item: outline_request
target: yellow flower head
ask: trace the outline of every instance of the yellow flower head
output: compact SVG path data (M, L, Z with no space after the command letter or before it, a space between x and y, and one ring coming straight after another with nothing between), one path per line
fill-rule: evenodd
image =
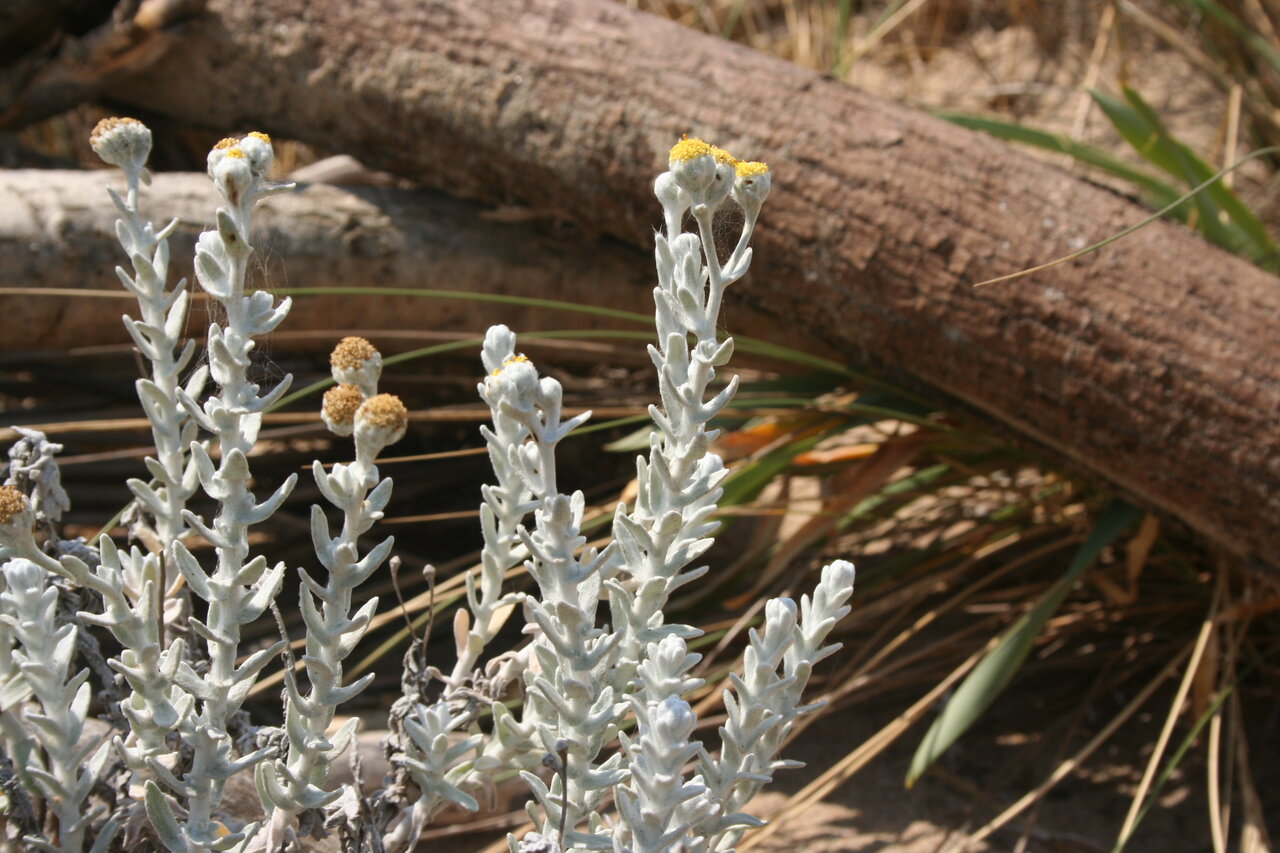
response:
M754 217L769 194L771 187L771 173L766 163L755 161L744 161L736 164L732 196L749 215Z
M271 144L271 139L269 135L265 133L257 131L254 131L247 134L247 136L258 140L266 144Z
M730 153L699 138L685 136L670 149L669 160L673 162L685 162L707 154L714 158L716 162L728 165L734 165L737 161Z
M501 367L495 369L489 374L492 376L497 376L507 367L513 364L520 363L530 363L530 359L526 356L522 354L518 354L506 357L503 361Z
M404 436L408 421L407 409L398 397L390 394L378 394L367 399L357 410L354 420L354 433L358 459L363 458L371 461L385 447L398 441Z
M408 412L399 397L391 394L378 394L366 400L359 406L355 417L359 421L374 427L402 434L408 422Z
M738 161L728 152L716 146L711 146L710 152L717 163L731 166L735 166Z
M353 429L355 415L365 399L359 388L354 385L344 383L331 388L323 395L322 418L328 427L338 435L349 435Z
M232 137L228 137L221 140L213 146L214 150L223 150L233 148L239 144L239 139Z
M330 360L331 367L338 368L355 369L374 359L379 353L367 339L357 336L349 336L342 339L331 353Z
M90 134L90 144L93 151L106 163L130 170L142 168L149 154L152 143L152 133L142 122L131 118L113 117L100 120Z
M669 154L669 160L676 162L686 162L705 155L711 155L720 150L702 140L697 138L684 137L671 148Z

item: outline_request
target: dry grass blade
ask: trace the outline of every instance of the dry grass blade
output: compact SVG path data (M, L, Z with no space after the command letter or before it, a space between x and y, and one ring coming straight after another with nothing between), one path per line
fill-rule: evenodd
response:
M1119 606L1130 606L1138 600L1139 596L1138 582L1160 531L1159 519L1154 514L1148 513L1144 518L1138 531L1128 544L1125 565L1125 587L1121 587L1104 574L1098 573L1093 576L1093 581L1112 604Z
M1262 805L1262 801L1253 782L1249 759L1249 751L1243 728L1244 723L1242 710L1237 697L1233 694L1233 712L1237 732L1235 758L1237 766L1236 774L1240 781L1243 826L1240 833L1239 850L1243 853L1270 853L1272 848L1267 829L1265 810Z
M1237 83L1233 83L1228 93L1225 138L1223 149L1224 166L1229 165L1229 161L1233 156L1239 143L1240 122L1243 87ZM1223 185L1229 189L1233 188L1235 178L1234 174L1230 174L1223 178Z
M1100 77L1102 63L1113 32L1116 19L1116 3L1109 3L1104 8L1090 56L1088 66L1079 88L1079 99L1076 114L1072 123L1071 137L1078 139L1083 138L1094 100L1088 95L1088 91L1096 86Z
M1249 757L1249 750L1242 704L1237 690L1227 698L1231 724L1232 779L1238 779L1242 806L1241 827L1238 848L1242 853L1270 853L1272 847L1268 834L1265 810L1253 780ZM1239 624L1233 626L1233 639L1224 667L1224 679L1233 681L1237 678L1236 669L1239 648L1245 637L1253 614L1248 608L1235 607L1230 609L1230 613L1242 615Z
M1203 656L1215 632L1215 624L1221 612L1222 602L1221 586L1216 586L1208 613L1202 623L1194 644L1191 659L1167 714L1166 719L1146 767L1141 781L1132 799L1130 807L1118 836L1115 849L1116 853L1124 848L1129 841L1148 791L1155 776L1177 720L1194 682Z
M823 504L822 510L787 538L779 543L775 552L751 589L729 603L730 607L745 600L756 600L808 548L831 533L843 516L863 500L876 492L896 474L910 463L936 436L926 433L914 433L883 442L876 453L839 479L837 493Z
M909 0L895 12L883 20L855 44L842 68L836 70L841 73L873 49L884 39L923 7L930 0Z
M1207 794L1208 800L1211 842L1215 853L1226 853L1226 835L1224 827L1224 817L1227 806L1222 796L1220 767L1221 763L1222 725L1222 713L1215 714L1210 724L1207 752Z
M833 699L842 697L860 688L868 674L895 651L903 646L946 612L953 610L972 598L976 593L1023 567L1056 551L1083 542L1083 536L1069 535L1034 549L1018 558L1006 561L999 567L986 573L974 583L969 585L942 604L932 608L914 620L912 624L882 646L872 642L863 645L865 649L877 649L864 663L855 658L849 665L851 672L837 677L842 686L831 695ZM913 606L953 577L961 575L1002 548L1022 539L1016 538L1010 542L1002 542L988 550L982 549L946 575L933 575L924 577L913 586L911 598L902 604L904 608ZM896 665L880 673L881 677L906 662L900 660ZM944 638L944 643L953 643L957 638L954 633ZM797 728L803 728L808 722L802 721Z
M28 429L36 429L51 436L84 433L104 433L148 430L149 424L145 418L111 418L45 422L22 425ZM411 423L481 423L490 416L487 408L473 405L458 405L453 407L410 411L408 417ZM263 422L269 424L315 424L317 431L323 427L316 414L309 412L275 412L263 415ZM644 414L642 410L627 406L593 406L588 409L598 418L629 418ZM744 418L769 416L790 412L788 409L757 407L726 412L725 417ZM11 428L0 428L0 442L15 441L19 435ZM588 411L587 407L566 406L563 413L566 418Z
M1223 737L1228 740L1227 754L1231 756L1231 767L1234 767L1235 751L1234 746L1240 733L1231 716L1238 702L1238 694L1234 693L1229 697L1224 720L1224 709L1220 704L1215 710L1209 724L1206 769L1207 773L1206 792L1208 802L1210 837L1215 853L1224 853L1228 849L1227 832L1230 822L1230 783L1232 775L1228 774L1227 783L1223 785ZM1225 635L1218 690L1225 690L1236 680L1239 653L1251 615L1233 602L1228 602L1218 620ZM1229 594L1226 573L1220 573L1216 582L1225 595Z
M1072 757L1062 762L1040 785L1028 792L999 815L981 828L970 834L958 846L954 846L946 853L958 853L971 848L1008 824L1021 813L1042 799L1055 786L1078 768L1128 720L1143 707L1156 691L1192 653L1196 644L1192 643L1176 656L1150 681L1138 693L1115 717Z

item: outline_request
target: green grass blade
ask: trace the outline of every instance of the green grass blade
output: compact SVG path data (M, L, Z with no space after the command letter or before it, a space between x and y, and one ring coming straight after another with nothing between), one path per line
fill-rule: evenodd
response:
M721 30L720 37L727 40L732 38L745 7L747 0L736 0Z
M1147 201L1156 206L1164 206L1177 199L1179 192L1174 187L1151 175L1130 166L1104 150L1072 140L1066 136L1030 128L1015 122L975 115L933 110L933 115L968 129L977 130L999 138L1070 156L1078 162L1097 168L1133 185L1149 197Z
M1234 35L1264 59L1276 72L1280 74L1280 50L1253 28L1245 24L1234 14L1215 0L1175 0L1183 5L1211 17L1231 30Z
M653 315L557 300L478 292L373 286L369 287L309 287L281 288L272 292L282 296L379 295L492 303L525 307L535 307L608 318L639 324L647 328L652 327ZM735 350L740 353L760 356L807 367L842 377L869 380L866 376L838 362L799 351L792 348L746 336L735 336ZM584 336L608 337L601 331L582 332L564 331L560 332L524 333L520 337L562 337ZM642 332L614 333L617 338L652 339L652 331Z
M838 0L838 16L832 43L834 49L831 64L828 70L831 75L838 77L843 75L848 69L848 62L845 57L846 53L846 46L852 11L852 5L851 0Z
M1169 134L1158 116L1136 91L1125 88L1123 101L1093 89L1090 94L1120 134L1134 149L1151 163L1189 186L1204 183L1215 171L1184 145ZM1197 225L1209 239L1219 245L1257 260L1274 254L1275 246L1263 225L1229 188L1220 183L1214 183L1194 199L1200 215Z
M286 296L364 295L379 295L468 301L480 303L493 303L515 306L545 308L617 319L649 326L653 323L652 315L557 300L469 291L453 291L419 288L373 287L307 287L281 288L272 291L276 294Z
M1026 269L974 283L974 287L983 287L1028 276L1060 265L1095 252L1131 234L1172 213L1173 209L1202 192L1225 175L1250 161L1280 152L1280 146L1270 146L1252 152L1211 176L1205 181L1191 189L1181 197L1165 208L1159 210L1135 224L1098 242L1056 259ZM1274 257L1268 262L1261 265L1269 270L1274 267Z
M1135 107L1127 92L1125 101L1096 90L1090 90L1090 95L1125 141L1143 158L1187 185L1195 185L1194 175L1197 158L1170 137L1158 121L1153 122L1151 113ZM1194 197L1193 202L1198 212L1197 227L1213 242L1237 252L1242 247L1222 223L1219 216L1221 209L1210 189Z
M866 382L872 381L867 375L835 361L806 353L774 343L742 335L734 335L734 352L769 358L811 368L841 377L862 380Z
M1030 652L1043 627L1065 600L1075 584L1104 548L1111 544L1133 526L1142 517L1140 510L1116 499L1102 514L1090 535L1077 552L1066 572L1041 598L1032 609L1006 630L997 646L984 657L956 690L917 748L906 778L907 787L912 786L935 760L949 748L978 718L1007 686Z
M1227 185L1218 182L1208 189L1207 193L1227 215L1235 226L1245 233L1261 252L1274 250L1274 244L1262 223ZM1124 93L1130 105L1165 136L1171 149L1178 155L1180 161L1190 173L1190 177L1186 180L1187 186L1193 186L1213 176L1214 169L1198 157L1186 146L1171 136L1164 127L1157 113L1144 101L1136 90L1125 88Z

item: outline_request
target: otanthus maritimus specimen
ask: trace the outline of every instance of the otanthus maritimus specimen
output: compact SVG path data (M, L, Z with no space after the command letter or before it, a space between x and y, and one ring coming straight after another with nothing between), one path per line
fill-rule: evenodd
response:
M585 497L560 485L555 464L564 440L590 416L563 417L563 389L518 350L516 333L496 325L484 337L479 393L492 415L482 432L494 479L481 489L482 562L466 578L465 607L453 618L454 664L430 668L412 650L386 742L392 770L372 793L332 782L330 771L350 747L355 721L330 732L339 706L367 687L369 676L346 684L343 665L375 617L379 602L360 588L393 555L393 538L363 546L393 498L393 479L378 471L378 455L405 433L409 414L398 398L378 391L382 359L361 337L342 340L331 359L335 384L324 396L321 417L334 435L353 438L353 461L311 471L326 507L310 510L315 564L294 569L250 553L250 528L267 524L294 487L293 476L259 500L249 462L266 411L284 395L291 377L266 390L250 379L254 342L284 321L291 303L246 288L252 212L257 200L289 188L270 181L272 143L259 132L221 141L208 155L208 173L222 203L196 247L196 279L222 318L207 328L205 355L181 338L191 300L185 282L167 286L169 227L156 229L138 213L151 136L139 121L111 118L94 130L93 149L126 175L117 230L130 267L116 272L138 300L140 318L124 320L150 371L137 385L156 443L147 481L133 479L132 546L60 540L55 534L59 496L54 445L32 433L0 492L0 674L0 728L15 784L6 785L9 836L33 849L76 853L155 849L183 852L300 850L332 829L345 851L407 851L445 804L472 810L495 781L518 774L529 785L532 832L508 838L512 851L729 851L757 820L743 810L784 762L777 758L815 664L838 648L824 639L847 611L855 572L844 560L827 565L811 595L770 601L724 696L726 715L716 753L694 738L697 720L687 697L704 684L687 643L701 631L666 618L671 594L704 575L727 466L711 448L718 432L709 425L733 398L738 381L716 382L733 355L733 339L716 334L725 291L749 270L751 237L771 186L771 171L695 138L677 142L654 186L665 224L656 237L655 342L647 348L660 384L647 453L637 459L635 500L617 506L607 544L591 548L583 532ZM299 584L306 643L296 671L282 641L242 657L241 628L267 613L285 582ZM255 725L240 710L260 673L283 659L285 689L280 728ZM76 663L80 639L90 627L109 630L119 651L99 670ZM252 773L262 806L259 814L229 814L222 797L228 778ZM713 240L717 210L731 202L742 210L741 232L725 258ZM525 620L526 645L494 655L487 648L515 613ZM525 594L504 587L504 576L522 566L537 588ZM89 709L97 707L114 731L94 740ZM187 508L199 491L217 503L211 518ZM186 545L195 535L213 546L201 558ZM515 682L523 701L507 706Z

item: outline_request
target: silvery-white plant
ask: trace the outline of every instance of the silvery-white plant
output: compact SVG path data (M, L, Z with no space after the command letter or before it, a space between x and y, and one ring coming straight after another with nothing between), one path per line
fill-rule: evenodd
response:
M139 207L139 183L151 181L145 164L151 145L150 129L133 118L111 118L99 123L91 136L91 145L103 160L122 169L126 188L124 197L109 187L107 191L121 215L116 224L117 237L131 265L131 272L117 266L115 271L123 286L137 298L141 319L124 316L124 323L139 352L150 366L150 376L137 380L136 386L142 407L150 423L156 455L144 461L154 480L129 479L128 484L136 499L131 537L148 543L150 551L161 555L165 563L165 587L170 590L179 579L172 545L190 532L184 514L185 506L199 488L198 473L190 448L198 433L195 421L180 403L179 392L194 400L200 397L208 377L208 368L194 369L184 378L196 352L196 341L183 339L191 299L185 278L166 288L170 255L168 238L178 222L174 220L159 230L142 218ZM189 615L187 596L175 593L162 599L167 627L181 622Z
M364 339L349 336L334 350L331 360L336 386L325 393L322 417L331 431L340 436L355 436L355 461L336 465L329 472L317 460L312 473L323 496L342 513L342 527L335 537L321 507L312 506L311 532L318 559L328 574L324 585L300 569L302 613L307 632L303 662L311 688L303 694L292 667L285 668L286 698L284 731L287 738L286 757L260 763L255 770L260 795L271 816L262 843L267 850L275 850L293 832L299 815L311 812L313 824L320 808L335 801L342 791L326 787L331 763L347 749L359 719L352 717L331 737L326 734L338 705L359 693L372 679L372 673L350 685L343 685L343 660L354 649L376 611L378 598L369 598L352 614L353 591L384 562L395 542L388 537L362 557L358 539L379 520L392 492L392 479L380 478L374 461L382 449L403 437L407 424L407 410L397 396L375 393L381 366L381 355Z
M130 481L139 510L131 531L143 547L62 542L35 506L57 482L52 450L40 456L44 489L12 476L0 490L1 642L0 733L20 764L9 813L30 846L77 853L146 840L180 853L303 849L303 838L335 828L345 850L407 851L444 805L477 810L479 796L516 770L530 787L532 829L511 850L728 851L756 820L742 810L784 762L775 758L797 715L812 666L837 648L824 639L848 608L854 568L843 560L826 567L812 596L770 601L724 697L727 716L717 754L693 738L697 721L687 697L703 685L686 642L701 633L664 617L671 593L708 571L698 561L711 545L725 464L711 449L717 432L708 426L735 394L736 377L714 390L734 344L716 335L725 289L749 269L750 238L771 182L769 170L693 138L678 142L655 186L666 228L657 236L656 343L649 347L661 392L648 454L638 459L636 501L616 507L609 544L596 550L582 533L585 498L557 481L556 448L590 413L564 419L561 387L518 351L515 333L497 325L484 338L482 395L493 424L482 429L496 481L481 488L482 564L466 578L466 606L454 618L455 663L446 671L427 665L416 645L406 656L405 692L392 708L387 744L393 771L373 792L330 783L330 770L350 744L354 720L329 735L338 706L364 689L369 677L344 684L343 663L370 625L378 599L359 597L358 588L393 552L392 538L363 551L359 539L376 525L392 495L392 480L379 474L375 459L406 430L407 411L397 398L376 391L382 358L366 340L348 337L332 354L335 387L325 394L321 417L336 435L354 437L354 461L312 471L321 493L341 519L336 531L323 508L312 506L312 537L320 569L298 569L305 636L301 682L286 652L283 727L254 728L239 709L261 670L285 651L283 641L238 661L241 627L265 614L285 580L285 567L248 554L248 528L266 522L292 489L292 477L262 502L252 492L248 460L265 412L287 389L289 376L266 394L248 378L255 338L276 328L290 307L262 291L246 293L250 214L257 199L286 188L266 180L273 152L264 134L224 140L209 155L209 174L224 204L197 244L196 277L224 318L207 329L207 365L185 377L194 346L180 340L189 298L183 282L166 291L167 231L143 222L137 210L151 134L137 121L112 119L95 129L93 148L126 174L118 233L133 273L117 272L139 301L142 318L125 323L152 370L137 386L158 446L149 482ZM102 746L84 737L90 673L74 670L72 650L86 625L107 628L119 643L106 716L120 729ZM225 814L220 798L229 777L253 769L263 817ZM731 198L743 211L742 231L726 259L716 250L715 212ZM487 647L518 609L533 640L522 648L486 658ZM60 597L75 588L101 602L61 619L54 617ZM522 563L538 586L530 595L503 589L504 576ZM219 505L211 523L185 509L198 486ZM207 570L182 542L193 531L213 545L213 566ZM177 576L204 604L205 619L183 612ZM88 810L91 789L115 787L114 809ZM30 800L44 804L44 822L23 818ZM508 708L517 682L524 702ZM208 377L217 390L200 399ZM54 661L35 673L32 661Z
M20 775L48 805L59 831L56 842L35 838L26 839L34 848L62 853L78 853L85 848L86 830L103 809L89 810L87 800L107 757L108 744L82 743L90 702L89 669L71 673L78 629L74 624L57 624L58 590L47 582L46 572L32 561L17 557L3 564L4 593L0 593L1 618L10 627L15 645L11 658L31 691L31 702L23 712L32 736L12 745L22 771ZM99 829L97 849L103 849L113 834L114 827Z

